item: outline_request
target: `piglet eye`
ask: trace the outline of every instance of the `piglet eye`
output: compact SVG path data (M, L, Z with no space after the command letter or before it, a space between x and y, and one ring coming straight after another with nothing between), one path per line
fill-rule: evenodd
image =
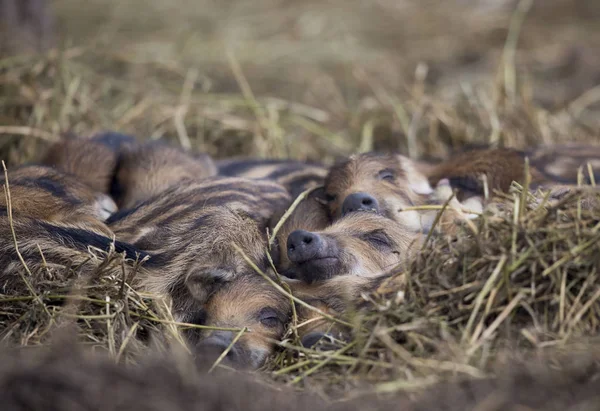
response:
M383 180L391 181L395 180L395 174L393 170L387 169L383 169L385 170L381 170L378 174L378 177Z
M365 240L369 243L376 248L380 249L391 248L392 246L391 240L389 238L384 232L380 231L376 231L369 233L365 236Z
M270 307L266 307L261 310L259 314L259 319L260 323L266 327L270 328L274 328L280 326L282 322L276 311Z

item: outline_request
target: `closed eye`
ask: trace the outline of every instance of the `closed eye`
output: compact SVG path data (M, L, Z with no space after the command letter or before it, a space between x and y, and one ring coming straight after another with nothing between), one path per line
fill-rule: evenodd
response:
M396 177L394 170L390 169L385 169L380 171L379 170L378 177L380 179L390 181L394 181Z
M374 247L378 249L388 249L392 248L392 242L390 238L381 230L377 230L366 234L362 236L363 240L367 242Z
M283 322L276 310L270 307L266 307L261 309L257 316L259 320L262 325L268 328L275 328L279 326L283 325Z

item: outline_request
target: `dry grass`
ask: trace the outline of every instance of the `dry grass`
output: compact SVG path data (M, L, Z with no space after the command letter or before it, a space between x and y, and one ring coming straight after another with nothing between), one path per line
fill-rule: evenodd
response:
M43 56L6 57L0 61L0 157L12 165L34 159L49 143L68 131L87 135L99 130L114 129L150 139L163 138L220 157L236 155L317 159L327 162L356 151L396 150L413 156L442 156L468 142L521 147L558 141L600 141L600 46L599 9L595 2L558 0L534 3L532 10L514 13L515 7L482 9L467 2L380 1L367 5L358 1L309 2L264 0L251 3L196 1L88 1L83 10L75 0L54 1L65 45ZM496 213L484 215L475 233L465 231L452 241L435 238L408 274L410 286L401 302L396 295L371 296L367 310L350 321L358 321L354 340L329 353L289 347L269 365L278 379L331 392L369 384L371 390L390 391L422 387L447 376L480 376L488 372L502 350L567 347L574 337L596 335L599 325L598 253L599 215L578 208L576 196L555 207L539 206L517 190ZM85 341L119 353L140 329L174 330L167 313L152 309L148 297L123 288L122 278L101 277L100 283L86 285L86 298L78 299L78 309L63 316L76 318ZM0 298L0 324L4 337L23 344L42 344L69 291L60 284L43 284L38 291L50 317L28 296L8 296ZM106 255L106 264L118 264L118 255Z
M14 163L19 158L33 158L44 143L34 144L30 140L47 140L67 130L86 134L98 129L117 129L148 138L167 138L220 157L239 154L331 160L337 156L371 148L399 150L413 155L444 155L448 149L469 142L488 142L519 146L545 141L597 138L598 82L598 29L592 18L599 12L593 2L553 0L554 7L534 5L519 32L516 53L503 60L513 10L511 6L487 11L464 2L378 2L369 8L360 2L309 2L262 0L247 6L234 2L219 5L209 1L89 1L83 9L70 0L54 1L64 47L46 57L10 57L0 61L2 100L0 115L2 126L30 127L25 130L3 129L0 153ZM509 100L505 91L507 71L517 73L509 83Z
M304 382L310 386L347 389L358 382L371 381L376 389L383 392L421 387L449 377L483 377L493 370L504 354L527 356L548 350L569 350L579 339L597 335L600 325L600 289L598 285L600 218L599 210L581 210L577 193L566 197L558 204L551 206L521 193L516 186L513 195L490 206L473 233L468 227L452 239L434 238L407 273L397 273L408 276L408 288L402 293L364 295L366 309L349 320L355 324L354 339L348 343L338 342L337 352L322 352L300 349L300 356L291 361L289 355L293 348L278 358L276 375L294 384ZM519 206L523 197L527 206Z
M85 264L94 264L98 269L85 276L78 276L80 267L60 267L52 264L42 268L42 272L30 272L28 278L32 285L30 293L20 294L5 291L0 297L0 336L3 343L31 346L48 343L54 339L61 339L76 323L77 339L84 344L108 351L118 359L129 358L142 350L142 341L152 341L153 336L164 335L164 342L180 338L175 327L169 327L168 323L173 321L163 302L149 295L140 294L129 287L128 282L135 273L136 269L125 263L122 255L111 251L104 253L97 250L90 250L89 261ZM79 277L78 282L72 280Z

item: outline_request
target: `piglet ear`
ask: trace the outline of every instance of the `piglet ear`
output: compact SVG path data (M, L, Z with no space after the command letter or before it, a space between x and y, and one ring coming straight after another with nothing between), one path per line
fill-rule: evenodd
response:
M416 194L425 195L430 195L433 193L433 189L430 184L422 166L413 160L403 155L396 155L399 161L402 169L404 170L409 186Z
M185 285L187 289L196 302L198 302L202 304L207 302L211 295L230 280L229 276L224 273L219 271L201 270L192 270L187 275L185 279Z

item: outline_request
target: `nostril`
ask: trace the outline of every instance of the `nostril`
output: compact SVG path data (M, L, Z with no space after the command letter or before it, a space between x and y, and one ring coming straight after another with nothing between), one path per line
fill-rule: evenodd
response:
M342 205L341 214L343 216L350 213L358 211L372 211L379 212L379 205L377 199L371 195L367 193L362 192L358 192L349 195L346 197Z
M288 235L287 246L288 252L293 253L301 253L302 251L315 246L318 241L318 237L316 234L303 230L297 230Z

